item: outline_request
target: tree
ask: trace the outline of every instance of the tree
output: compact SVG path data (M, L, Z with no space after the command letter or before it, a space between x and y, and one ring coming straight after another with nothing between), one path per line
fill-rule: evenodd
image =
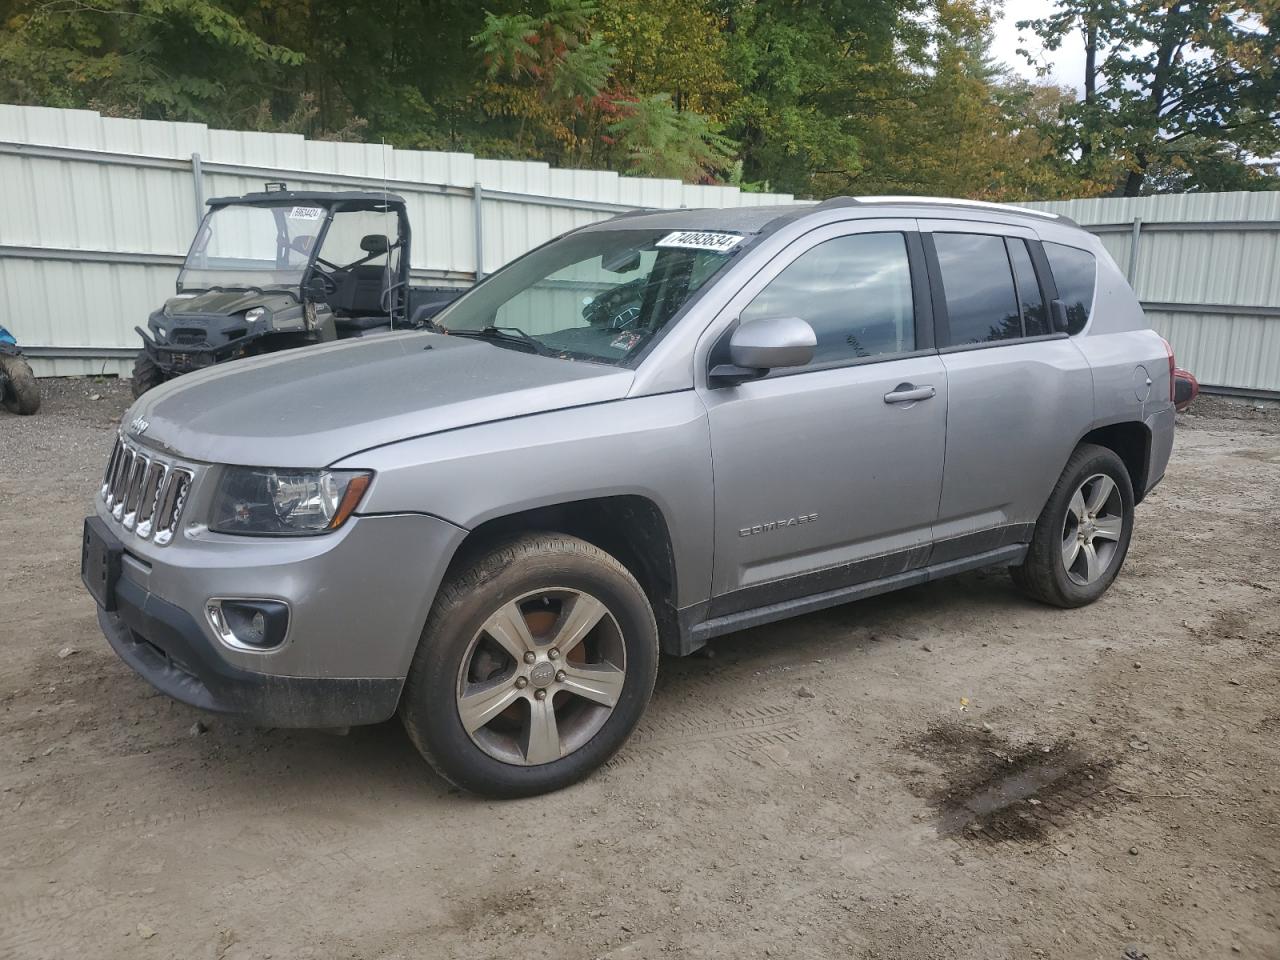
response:
M627 156L627 172L643 176L675 178L693 182L708 182L732 165L735 145L719 133L719 127L700 114L676 110L670 94L663 93L632 100L614 101L620 112L620 118L609 125L608 131Z
M60 106L95 106L117 115L220 121L235 109L250 110L281 73L302 64L302 53L264 38L261 23L216 0L10 0L0 6L5 31L0 36L0 99Z
M874 89L880 66L899 62L899 48L914 49L920 45L920 32L915 19L925 8L925 0L811 0L797 3L790 0L725 0L718 6L725 21L727 73L737 92L726 108L726 134L741 144L742 176L749 181L768 180L775 189L804 194L813 193L815 178L824 182L817 192L827 193L826 184L845 181L862 169L862 145L853 116L863 98Z
M1231 156L1248 168L1247 156L1266 157L1280 149L1280 36L1280 5L1271 0L1181 0L1159 3L1149 0L1060 0L1057 11L1049 17L1018 23L1033 28L1049 51L1057 49L1070 38L1080 36L1086 47L1084 98L1065 113L1064 147L1078 152L1080 169L1088 176L1115 175L1117 193L1132 197L1144 191L1151 171L1181 168L1191 172L1204 165L1207 182L1213 180L1209 167L1223 171L1223 158ZM1266 177L1245 177L1240 182L1266 183Z
M1016 80L990 54L992 10L964 0L936 2L926 39L913 54L879 66L865 81L852 120L863 149L860 169L840 183L822 175L814 179L827 192L935 194L999 201L1058 198L1096 193L1098 188L1081 184L1061 160L1053 136L1063 107L1072 99L1059 88Z

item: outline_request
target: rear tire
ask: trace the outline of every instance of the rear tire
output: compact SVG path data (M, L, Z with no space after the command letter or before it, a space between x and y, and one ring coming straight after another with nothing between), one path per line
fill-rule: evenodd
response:
M399 712L408 735L423 757L447 780L470 791L498 798L527 796L557 790L583 779L611 757L634 730L652 694L659 659L655 618L644 591L621 562L593 545L565 534L527 534L495 547L449 579L437 595L407 677Z
M131 378L131 390L135 399L140 397L146 392L164 382L165 376L161 369L145 351L141 351L136 357Z
M1132 534L1134 515L1134 498L1131 479L1122 459L1110 449L1091 444L1081 444L1072 455L1038 519L1027 556L1021 565L1008 568L1016 585L1030 597L1058 607L1071 608L1092 603L1104 593L1122 568Z
M28 363L20 356L6 354L0 357L0 366L3 370L6 385L3 390L3 406L12 413L23 415L30 415L38 411L41 401L39 386Z

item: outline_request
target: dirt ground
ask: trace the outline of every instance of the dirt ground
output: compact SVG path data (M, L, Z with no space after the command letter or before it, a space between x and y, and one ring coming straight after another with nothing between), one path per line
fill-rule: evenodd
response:
M665 661L644 726L607 769L570 791L522 802L487 802L450 790L421 763L396 723L336 735L256 729L204 715L157 695L109 652L78 578L78 534L128 395L112 381L46 381L46 410L27 420L0 414L0 958L592 958L596 957L1135 958L1280 957L1280 416L1203 400L1181 422L1168 478L1141 508L1126 570L1101 603L1067 613L1022 600L1000 570L985 571L723 638L710 658Z

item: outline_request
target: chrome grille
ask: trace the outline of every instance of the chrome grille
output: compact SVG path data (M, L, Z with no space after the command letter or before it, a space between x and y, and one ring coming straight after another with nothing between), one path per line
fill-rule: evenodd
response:
M104 475L101 496L108 511L127 530L131 530L142 539L153 539L159 546L169 543L175 535L193 478L192 471L161 461L118 436Z

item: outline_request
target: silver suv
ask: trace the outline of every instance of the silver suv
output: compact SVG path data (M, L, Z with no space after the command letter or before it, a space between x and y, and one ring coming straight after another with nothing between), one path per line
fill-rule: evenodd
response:
M164 693L187 703L276 726L334 727L380 722L398 712L417 749L451 782L495 797L558 789L590 773L623 744L651 697L660 652L684 656L723 634L976 568L1003 564L1021 589L1043 602L1069 608L1097 600L1120 571L1131 537L1135 506L1164 474L1173 441L1172 351L1147 325L1137 299L1099 242L1066 219L1034 211L946 200L865 197L810 206L634 213L572 231L510 263L438 315L434 329L326 345L209 368L149 392L125 415L83 543L82 572L108 640L123 660Z

